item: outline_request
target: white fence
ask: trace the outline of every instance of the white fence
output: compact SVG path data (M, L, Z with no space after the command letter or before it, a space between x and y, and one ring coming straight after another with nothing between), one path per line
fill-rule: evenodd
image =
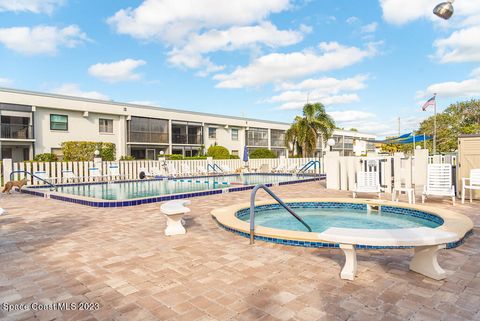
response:
M98 167L103 175L109 175L108 167L112 164L118 164L120 176L124 179L130 180L139 178L140 171L145 169L150 172L158 172L167 177L169 173L166 171L167 163L174 167L176 172L181 174L190 175L203 172L210 167L209 164L215 164L222 167L227 166L232 172L247 165L240 159L218 160L177 160L160 161L138 160L134 161L102 162L94 163L93 161L87 162L26 162L14 163L9 159L3 160L3 172L5 181L10 180L10 173L17 171L26 171L31 173L40 172L45 172L45 176L49 178L54 178L56 182L73 181L64 178L65 174L64 171L72 171L76 177L75 181L84 182L91 182L99 179L90 175L89 169ZM320 165L316 169L312 166L305 173L324 173L322 159L308 158L277 158L275 159L250 159L248 165L251 170L257 170L262 169L261 172L268 172L277 167L282 163L285 168L289 168L302 166L306 164L310 161L320 161ZM19 180L26 176L24 173L15 173L12 179ZM42 183L28 175L29 183L35 185ZM189 168L189 173L185 173L185 168Z

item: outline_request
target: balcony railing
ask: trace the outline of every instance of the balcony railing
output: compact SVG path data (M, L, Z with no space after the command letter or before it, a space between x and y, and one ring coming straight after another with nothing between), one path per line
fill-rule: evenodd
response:
M252 146L267 147L268 145L268 139L247 139L247 146Z
M129 137L128 142L150 143L167 144L168 144L168 133L149 132L147 131L143 132L137 131L132 131L129 133Z
M199 145L203 143L202 140L202 135L198 135L192 134L188 135L184 134L173 134L172 137L172 143L175 144L197 144Z
M1 138L12 139L33 139L33 128L31 125L13 124L2 123L1 125L0 123L0 132Z
M285 141L281 139L277 140L273 140L272 138L271 142L271 146L278 147L285 147Z

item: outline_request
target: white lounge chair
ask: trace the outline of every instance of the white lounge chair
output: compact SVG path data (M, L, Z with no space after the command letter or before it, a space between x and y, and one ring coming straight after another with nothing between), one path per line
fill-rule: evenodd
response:
M357 193L378 193L378 198L382 197L381 196L381 187L379 181L379 177L378 172L373 171L371 172L357 172L357 181L354 186L353 193L353 198L356 198Z
M80 178L71 170L62 170L62 181L65 180L67 182L74 182L76 180L78 181Z
M219 166L220 168L223 172L224 173L231 173L232 171L228 165L221 165Z
M274 168L272 170L273 173L281 173L286 171L286 167L284 163L282 163L280 164Z
M110 164L108 167L108 177L113 179L118 178L122 178L125 176L121 174L120 175L119 165L117 164Z
M472 201L472 190L480 190L480 169L471 169L470 172L470 177L467 178L463 177L462 180L462 204L464 204L465 196L465 189L469 189L470 191L470 195L469 193L470 199L470 204ZM467 181L469 182L467 185Z
M151 171L152 176L155 177L163 176L162 171L161 172L160 168L156 167L152 167L150 173Z
M93 180L97 180L99 179L101 180L106 176L102 175L102 174L100 169L96 167L91 167L93 168L89 168L89 177L95 179Z
M198 166L197 169L197 174L204 175L204 174L208 174L208 170L203 166Z
M181 163L181 174L184 175L191 175L192 173L190 166L187 164L183 163L182 165Z
M428 196L446 196L452 198L453 205L455 205L455 188L452 184L452 168L450 164L429 164L427 168L427 183L424 187L422 195L422 204Z
M291 164L293 165L288 166L286 170L284 170L288 173L295 173L300 169L298 165L294 164Z
M38 184L43 184L45 183L41 180L48 181L47 182L51 183L57 179L55 178L48 177L47 173L44 171L36 171L32 173L34 174L33 180L34 184L40 183ZM41 178L39 179L37 178Z
M167 163L167 168L166 168L168 176L172 176L174 177L179 175L178 171L176 169L172 163Z

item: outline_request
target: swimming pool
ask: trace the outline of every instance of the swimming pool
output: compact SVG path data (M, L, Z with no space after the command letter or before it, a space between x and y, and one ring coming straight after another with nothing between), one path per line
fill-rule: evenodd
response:
M297 203L287 204L312 228L312 232L322 232L331 227L365 229L391 229L406 228L425 227L434 228L440 226L444 221L440 218L435 216L419 215L416 213L403 214L398 208L392 207L386 207L381 211L368 211L367 205L363 204L345 206L339 203L312 203ZM296 219L282 207L278 204L260 206L256 208L255 217L255 223L262 226L279 229L304 231L305 227ZM242 220L248 222L250 218L249 209L237 212L237 217Z
M23 193L96 207L113 207L132 206L141 204L193 197L234 192L252 189L255 184L261 183L268 186L300 183L318 180L325 177L305 175L279 174L231 174L233 175L190 177L171 179L153 179L129 181L99 182L57 185L57 191L52 191L46 186L30 186L22 190Z

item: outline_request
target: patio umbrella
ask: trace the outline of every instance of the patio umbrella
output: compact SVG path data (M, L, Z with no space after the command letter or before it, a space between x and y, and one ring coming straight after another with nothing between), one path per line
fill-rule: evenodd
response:
M244 147L243 160L246 164L247 163L249 159L248 150L247 146Z

